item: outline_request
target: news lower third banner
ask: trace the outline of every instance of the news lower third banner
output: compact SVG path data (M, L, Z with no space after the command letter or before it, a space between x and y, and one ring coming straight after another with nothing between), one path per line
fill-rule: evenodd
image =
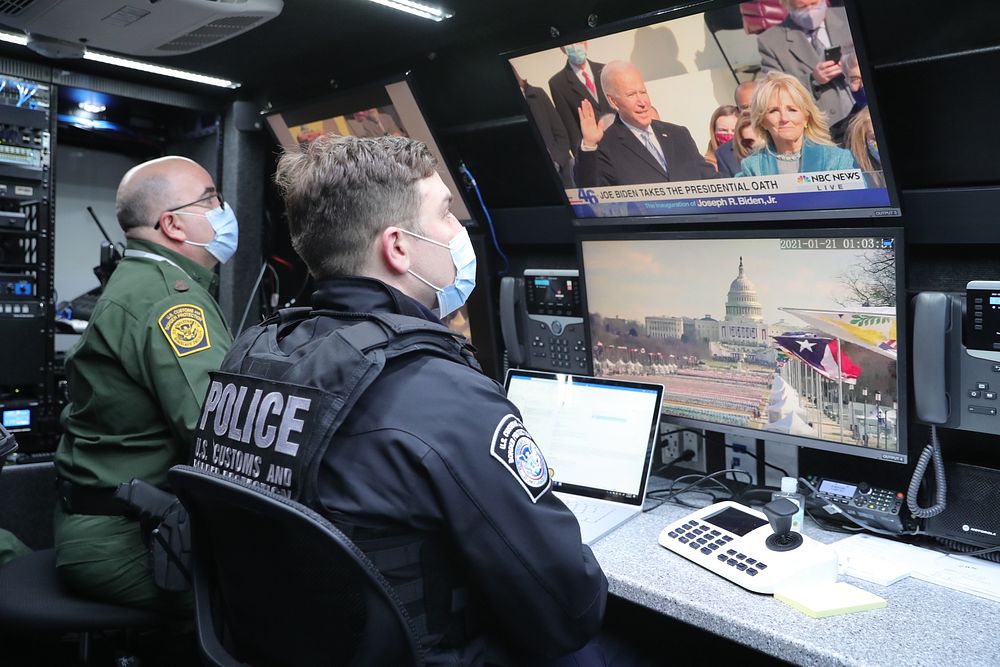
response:
M718 212L788 211L880 207L890 205L887 189L883 188L869 188L861 169L767 176L570 189L566 193L577 217L609 217L690 214L707 214Z

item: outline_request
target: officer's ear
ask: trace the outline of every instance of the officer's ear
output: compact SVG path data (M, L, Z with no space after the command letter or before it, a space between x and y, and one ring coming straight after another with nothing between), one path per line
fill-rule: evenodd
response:
M160 214L159 219L155 226L168 238L177 242L182 242L187 240L187 234L183 227L181 216L169 211L165 211Z
M409 241L407 235L398 227L391 226L384 229L379 239L380 246L378 253L386 269L397 275L405 274L410 269L411 259Z

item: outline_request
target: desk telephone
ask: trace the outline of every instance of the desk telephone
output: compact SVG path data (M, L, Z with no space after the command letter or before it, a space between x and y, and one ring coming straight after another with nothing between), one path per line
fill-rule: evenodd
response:
M764 506L762 512L731 501L722 501L698 510L664 528L658 539L660 545L753 592L771 594L786 585L831 583L837 580L837 555L832 548L791 530L791 521L798 508L794 502L785 498L780 498Z
M523 278L504 277L500 286L500 305L501 331L510 367L590 375L590 363L585 340L582 299L578 270L528 269L523 272Z
M972 281L967 284L965 297L949 293L925 292L916 295L914 303L913 370L914 396L917 418L924 423L941 425L951 428L1000 435L1000 299L1000 281Z

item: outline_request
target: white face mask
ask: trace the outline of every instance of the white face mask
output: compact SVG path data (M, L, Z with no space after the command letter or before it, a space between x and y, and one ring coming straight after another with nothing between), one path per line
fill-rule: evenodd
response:
M447 245L407 230L400 229L405 233L433 244L449 249L456 272L456 277L453 283L443 287L437 287L411 270L407 271L436 292L438 303L438 316L443 318L462 307L475 288L477 261L468 231L463 227L450 241Z

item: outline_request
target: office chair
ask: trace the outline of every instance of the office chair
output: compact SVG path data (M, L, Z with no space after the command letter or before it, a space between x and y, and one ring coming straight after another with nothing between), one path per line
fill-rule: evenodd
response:
M197 629L201 653L208 663L223 667L305 665L421 665L422 659L415 628L389 584L360 549L326 519L303 505L268 491L253 489L243 483L188 466L176 466L167 474L171 485L190 515Z
M79 657L81 663L88 664L91 648L91 634L96 631L129 630L161 626L177 620L158 613L81 598L62 585L57 575L54 549L43 549L20 556L0 567L0 629L11 636L80 634ZM18 448L13 436L0 426L0 471L8 455Z

